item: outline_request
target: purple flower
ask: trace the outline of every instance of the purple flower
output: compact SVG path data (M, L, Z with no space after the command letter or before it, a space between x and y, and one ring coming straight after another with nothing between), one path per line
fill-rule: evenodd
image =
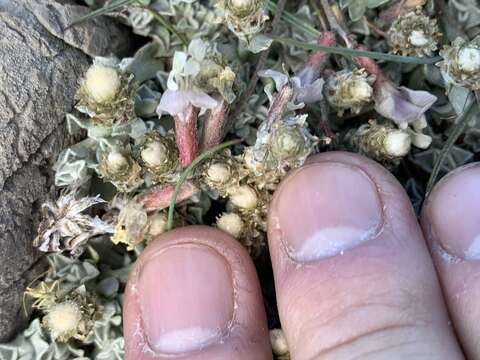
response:
M375 86L374 98L375 102L375 110L383 116L394 121L399 126L404 126L422 117L427 110L436 102L437 98L433 95L426 91L411 90L405 87L397 87L387 79L383 78L376 81Z
M162 112L168 112L172 117L183 112L191 105L197 108L204 109L212 109L218 105L218 101L205 93L197 90L173 90L167 89L162 96L156 111L159 116L160 116Z

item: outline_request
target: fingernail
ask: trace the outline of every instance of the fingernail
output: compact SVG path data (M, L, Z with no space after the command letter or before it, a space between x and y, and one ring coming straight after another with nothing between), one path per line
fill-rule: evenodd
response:
M306 166L290 177L281 186L280 193L276 195L277 200L274 211L278 218L278 223L284 244L290 257L299 262L307 262L335 256L351 249L372 238L377 234L383 223L383 213L381 201L374 182L364 171L355 166L332 162L322 162Z
M143 327L146 337L151 349L158 353L170 354L187 353L197 350L218 342L227 334L233 317L234 301L234 295L231 269L225 258L213 249L204 245L184 244L167 248L152 256L143 266L140 271L138 281L138 295Z
M427 216L432 228L434 240L436 240L447 253L461 259L470 260L480 260L480 223L479 219L480 209L480 167L476 164L461 169L445 177L435 188L428 200L427 207Z

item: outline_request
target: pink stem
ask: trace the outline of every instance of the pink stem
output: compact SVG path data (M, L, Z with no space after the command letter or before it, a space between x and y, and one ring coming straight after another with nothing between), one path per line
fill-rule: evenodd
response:
M175 133L176 141L179 152L180 163L183 167L187 166L195 159L198 150L197 135L197 123L198 109L190 104L184 111L174 116L175 124Z
M286 107L288 103L291 99L293 95L293 89L289 85L285 85L278 93L274 95L274 98L266 120L269 127L281 119L285 111Z
M136 201L144 206L145 210L148 211L161 210L167 208L169 205L175 189L176 184L168 184L166 185L160 185L152 188L146 192L138 195L136 198ZM187 180L182 185L176 199L176 204L187 199L196 193L198 189L192 182Z
M353 58L356 63L362 68L364 68L368 73L376 76L376 84L380 83L386 79L386 78L382 70L379 66L374 59L367 57L362 56L358 56ZM360 47L357 49L361 50L365 50L365 47Z
M311 66L317 68L323 66L324 62L328 59L330 54L319 50L312 53L309 57L306 64L307 66ZM327 31L322 33L322 34L317 41L318 45L327 46L336 46L336 40L335 35L332 31Z
M229 107L225 100L220 98L216 98L218 105L214 108L209 111L205 119L203 135L201 145L201 149L204 150L220 144L222 140L225 135L225 130L226 124L228 117L228 111Z

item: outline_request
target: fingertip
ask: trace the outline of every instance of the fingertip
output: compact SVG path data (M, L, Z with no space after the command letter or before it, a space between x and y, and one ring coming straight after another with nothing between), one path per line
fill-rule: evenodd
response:
M203 226L192 226L174 230L161 236L146 248L136 262L130 276L125 295L124 312L124 329L126 345L126 359L155 359L179 356L183 359L212 358L229 358L236 359L245 356L260 359L269 359L268 332L259 284L254 267L248 255L239 243L226 234L218 230Z
M448 174L437 183L426 201L421 214L421 224L436 266L447 304L461 343L467 354L470 358L478 358L480 354L480 344L477 338L480 326L477 320L480 316L480 305L478 301L480 294L480 286L478 282L478 275L480 271L480 223L477 218L480 211L480 163L474 163L459 168Z

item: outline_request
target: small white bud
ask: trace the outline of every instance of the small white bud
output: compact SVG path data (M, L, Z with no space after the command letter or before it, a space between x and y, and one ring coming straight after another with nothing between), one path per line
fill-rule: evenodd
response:
M286 338L284 333L283 330L279 329L273 329L271 330L270 331L270 339L272 347L272 350L275 355L284 355L288 354L289 350Z
M239 215L234 213L224 213L221 217L217 219L217 227L231 235L232 237L237 238L241 235L244 227L244 223Z
M245 8L250 6L257 0L231 0L232 7L233 6L239 8Z
M459 51L458 56L458 62L460 69L469 73L473 73L480 70L480 49L465 47Z
M148 165L153 167L162 165L165 161L166 149L162 143L158 141L153 141L148 144L141 152L141 157L144 162Z
M128 161L125 156L118 152L114 151L110 153L109 153L107 157L108 166L115 172L119 172L126 168L128 165Z
M423 30L413 30L410 34L408 40L411 45L418 47L423 47L429 43L432 39L429 39L425 34Z
M85 76L85 88L89 96L95 101L99 103L104 103L113 99L117 94L120 88L121 82L118 72L114 68L98 65L92 65L88 70Z
M43 322L46 327L50 330L53 339L60 338L67 339L76 334L78 327L82 320L82 313L78 306L79 305L72 301L68 301L54 305L50 308L47 315L44 317Z
M231 203L236 206L240 208L247 209L253 209L257 206L258 198L256 193L254 189L247 185L243 185L236 188L231 192L230 199Z
M358 80L354 82L351 86L350 91L352 99L359 102L368 101L370 100L373 94L373 89L365 78L361 80Z
M402 157L408 154L410 150L411 146L411 139L410 134L405 131L401 130L396 130L388 133L384 141L385 150L387 154L391 156L398 157Z
M167 231L167 216L162 213L158 213L150 217L150 221L149 234L150 236L155 237Z
M213 163L208 167L207 171L207 175L211 181L218 183L225 183L229 181L231 177L231 172L229 167L226 163L216 162L218 163Z

